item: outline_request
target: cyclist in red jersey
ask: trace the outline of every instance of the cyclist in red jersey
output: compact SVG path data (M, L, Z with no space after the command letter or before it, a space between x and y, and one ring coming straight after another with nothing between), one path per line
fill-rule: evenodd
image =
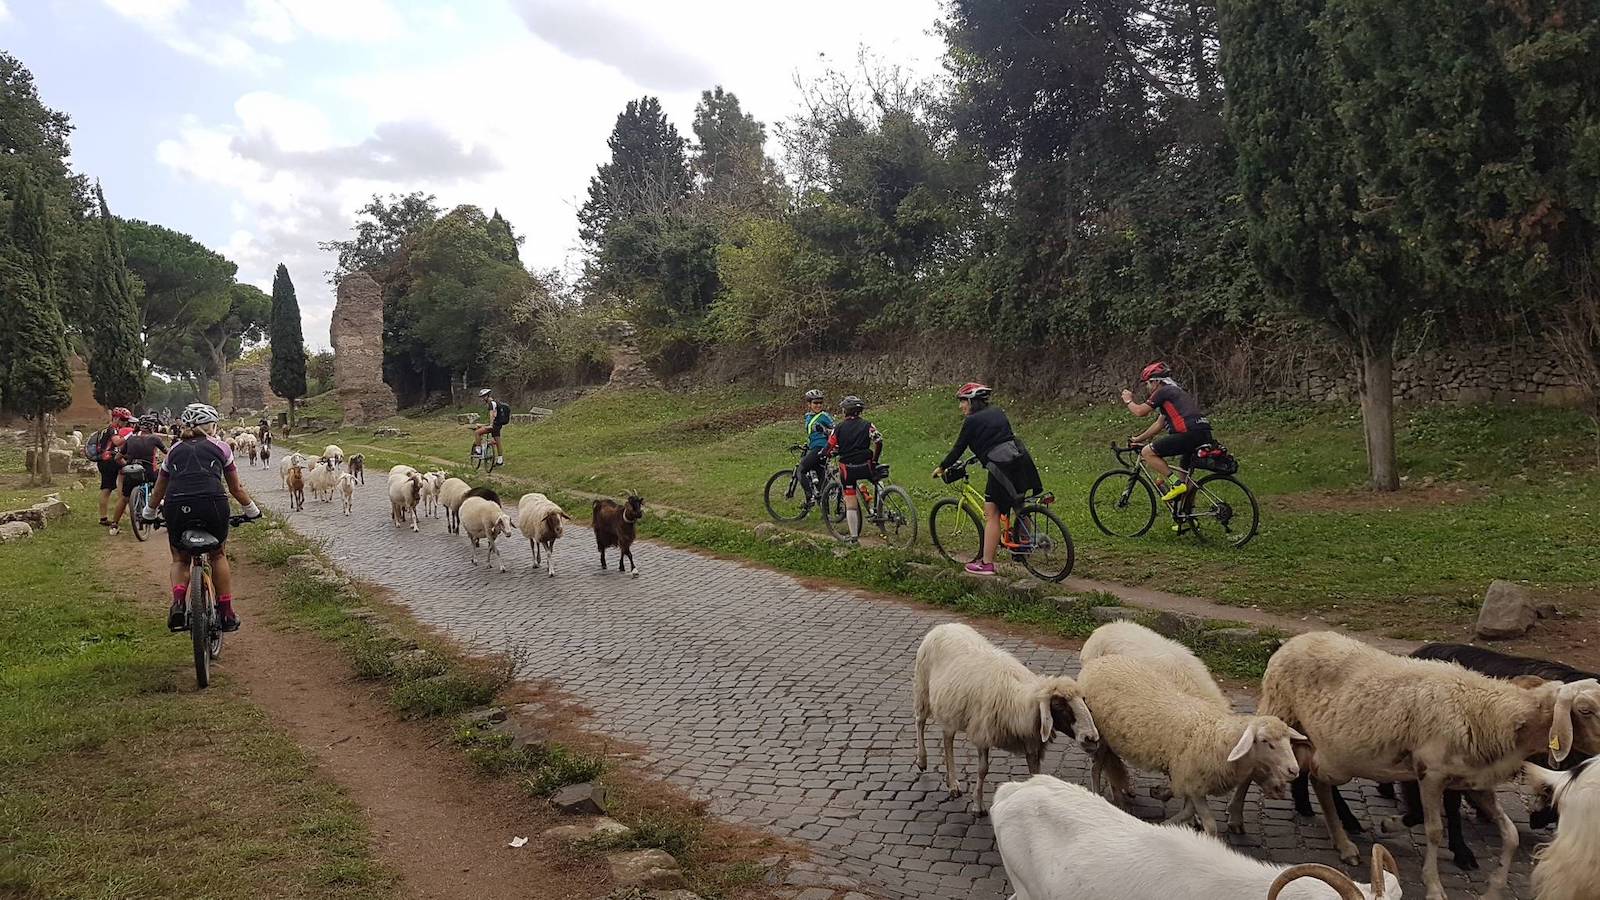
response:
M1145 401L1136 401L1133 392L1125 389L1121 393L1121 399L1131 413L1140 417L1160 413L1155 422L1142 433L1130 439L1130 444L1141 447L1141 457L1161 479L1157 487L1164 502L1170 502L1182 496L1190 488L1183 479L1171 479L1172 470L1163 457L1182 456L1184 468L1192 468L1191 454L1201 446L1214 441L1209 421L1195 400L1172 379L1169 365L1158 361L1145 367L1140 377L1150 391Z

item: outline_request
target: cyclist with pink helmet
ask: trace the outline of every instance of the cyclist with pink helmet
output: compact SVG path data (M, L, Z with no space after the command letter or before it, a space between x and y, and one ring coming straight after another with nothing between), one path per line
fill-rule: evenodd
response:
M967 572L980 575L996 575L994 560L1002 538L1001 512L1013 513L1025 496L1042 491L1043 487L1037 468L1023 443L1017 438L1005 413L997 407L991 406L992 388L981 383L969 382L958 389L957 397L964 419L956 444L933 472L934 478L942 477L946 469L955 465L969 449L989 473L985 491L985 525L981 560L966 565Z
M1157 486L1163 502L1175 501L1190 489L1185 479L1172 479L1172 470L1163 457L1181 456L1184 469L1192 468L1191 455L1199 448L1214 441L1210 424L1205 414L1193 397L1179 386L1166 362L1158 361L1145 366L1139 378L1150 391L1144 401L1137 401L1132 391L1125 389L1121 392L1121 400L1133 415L1143 417L1159 413L1152 425L1139 435L1130 438L1130 445L1141 446L1141 457L1162 480Z

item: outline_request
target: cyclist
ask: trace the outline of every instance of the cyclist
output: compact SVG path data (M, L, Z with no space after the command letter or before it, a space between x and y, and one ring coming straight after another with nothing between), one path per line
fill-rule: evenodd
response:
M989 473L985 491L985 522L981 560L966 565L967 572L980 575L995 575L994 561L997 549L1002 540L1001 509L1013 512L1027 494L1041 492L1043 487L1037 468L1024 445L1015 435L1008 417L1001 409L989 405L993 389L981 383L968 382L956 394L964 419L956 444L933 472L934 477L942 477L946 469L958 462L969 449ZM1023 549L1021 544L1007 544L1014 549Z
M1170 366L1158 360L1142 369L1140 379L1150 391L1145 401L1137 402L1132 391L1124 388L1120 398L1133 415L1143 417L1159 412L1157 420L1142 433L1130 439L1130 445L1141 446L1141 457L1161 479L1157 486L1163 502L1175 501L1190 489L1184 478L1172 479L1172 470L1163 457L1181 456L1184 469L1190 468L1189 456L1201 446L1214 440L1208 419L1190 394L1183 390L1171 376ZM1156 437L1164 429L1167 433Z
M213 435L220 416L212 406L193 402L179 416L184 430L161 466L156 485L143 514L146 519L154 519L158 508L165 520L171 549L172 604L169 610L168 628L176 632L186 629L188 557L179 545L182 533L188 529L201 529L225 543L229 528L228 493L241 504L243 516L256 520L263 514L239 480L231 449ZM231 569L223 547L209 555L217 598L217 609L221 631L230 632L239 629L239 620L232 607Z
M501 430L511 419L511 409L509 405L500 403L494 399L490 387L480 390L478 396L485 401L489 412L489 425L477 427L474 431L474 453L478 451L477 442L485 434L491 435L496 456L495 465L503 465L504 461L501 440Z
M159 418L153 414L146 414L138 420L136 432L125 439L118 454L117 462L119 469L138 464L144 471L144 476L130 477L124 472L121 478L121 491L112 520L110 534L117 534L123 512L127 507L128 499L139 484L156 481L157 454L167 452L167 444L156 429L159 425ZM140 510L133 510L130 515L137 515Z
M116 455L125 439L132 433L131 423L134 417L130 411L122 406L109 410L109 425L93 439L95 452L93 456L100 478L99 513L99 525L109 527L116 525L107 515L111 493L118 487L118 476L120 468L116 461Z
M843 490L851 542L858 541L863 526L856 486L859 479L872 480L882 452L883 439L873 424L860 417L866 404L858 397L851 395L842 399L840 409L845 418L837 423L828 438L828 450L839 457L839 475Z
M820 390L813 389L807 391L804 396L807 406L804 418L808 448L800 463L800 477L808 495L814 500L819 499L816 495L821 489L824 479L825 460L829 449L829 436L835 424L833 418L824 408L825 394ZM807 480L807 473L815 473L815 482Z

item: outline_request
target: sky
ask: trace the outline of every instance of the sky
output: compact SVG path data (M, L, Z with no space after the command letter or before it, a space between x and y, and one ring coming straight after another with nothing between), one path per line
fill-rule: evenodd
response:
M805 4L709 0L0 0L0 45L33 71L43 101L73 118L73 167L101 181L113 212L186 232L239 264L239 278L269 290L277 263L286 263L296 286L308 345L326 349L334 296L325 275L334 262L316 243L348 237L355 211L374 194L427 190L447 209L463 202L501 211L525 240L521 256L528 267L574 269L581 259L575 218L616 116L628 100L654 94L686 136L700 91L721 84L769 127L769 152L780 155L770 127L798 110L797 76L815 75L828 65L850 68L861 46L914 72L935 74L944 45L932 30L940 15L940 0L814 0Z

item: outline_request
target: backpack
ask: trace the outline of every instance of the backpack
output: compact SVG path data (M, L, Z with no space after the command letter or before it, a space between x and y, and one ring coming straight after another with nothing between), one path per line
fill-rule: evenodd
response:
M82 449L82 453L85 458L92 461L99 461L99 450L101 442L103 438L104 432L98 432L89 437L86 441Z
M1239 469L1238 460L1222 445L1214 443L1201 445L1195 452L1194 466L1200 468L1226 475L1236 474Z
M511 416L511 411L508 404L497 403L494 414L493 424L497 426L503 426L509 423Z

